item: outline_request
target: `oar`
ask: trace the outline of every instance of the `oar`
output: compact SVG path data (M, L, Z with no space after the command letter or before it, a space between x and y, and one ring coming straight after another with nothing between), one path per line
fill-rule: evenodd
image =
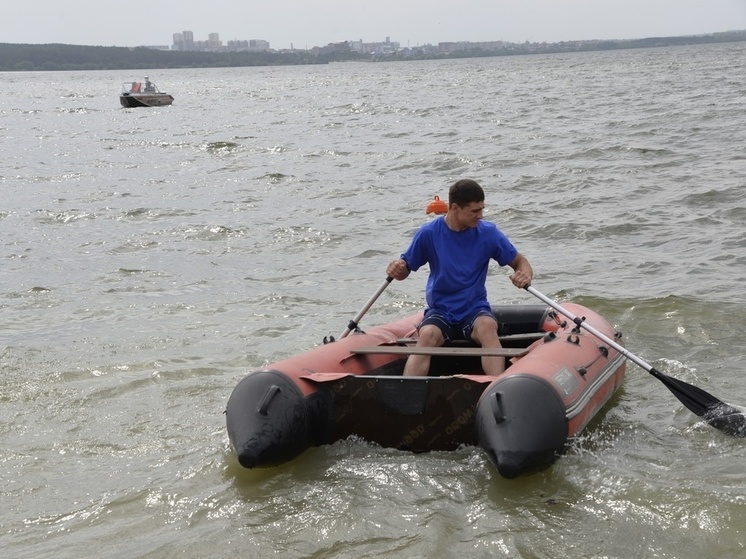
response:
M705 420L710 425L729 435L739 437L746 437L746 416L743 411L720 400L702 389L664 374L614 341L585 322L583 318L579 318L529 285L525 289L575 323L578 327L583 328L653 375L665 385L683 404L688 409Z
M358 323L382 293L388 286L392 282L393 278L388 275L385 280L356 316L349 322L347 327L344 332L340 335L339 339L346 337L350 332L358 328Z

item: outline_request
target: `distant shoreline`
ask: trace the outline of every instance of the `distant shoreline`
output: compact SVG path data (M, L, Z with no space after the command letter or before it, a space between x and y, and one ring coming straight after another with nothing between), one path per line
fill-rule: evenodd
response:
M142 70L149 69L227 67L296 65L305 65L347 61L397 61L466 58L599 51L741 42L746 41L746 29L691 36L661 37L627 40L604 40L566 41L558 43L512 43L498 42L499 46L484 49L485 43L467 42L443 43L435 50L423 47L409 48L383 55L367 55L353 52L347 43L339 43L307 50L296 50L249 52L212 52L160 50L144 47L113 47L58 44L22 44L0 43L0 72L52 71ZM442 49L447 44L450 50Z

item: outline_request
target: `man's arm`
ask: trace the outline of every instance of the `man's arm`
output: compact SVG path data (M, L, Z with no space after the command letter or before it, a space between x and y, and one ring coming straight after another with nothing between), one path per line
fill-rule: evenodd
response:
M514 285L519 288L524 288L532 283L533 276L533 270L527 258L519 252L510 264L514 271L509 277Z

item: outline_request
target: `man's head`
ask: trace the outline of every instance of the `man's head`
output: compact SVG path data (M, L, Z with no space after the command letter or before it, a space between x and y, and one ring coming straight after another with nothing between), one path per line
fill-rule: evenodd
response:
M469 179L461 179L453 184L450 188L449 193L449 207L454 203L462 207L474 202L484 202L485 197L483 189L476 181Z
M483 218L484 200L484 192L482 188L476 181L469 179L462 179L453 184L450 188L449 193L449 208L446 220L450 227L456 231L460 231L469 228L477 227L479 220Z

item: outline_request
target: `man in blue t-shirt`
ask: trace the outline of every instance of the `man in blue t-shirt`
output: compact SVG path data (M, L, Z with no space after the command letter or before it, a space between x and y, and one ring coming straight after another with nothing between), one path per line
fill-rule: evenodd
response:
M387 274L394 279L403 280L426 263L431 267L426 288L427 309L419 329L418 347L440 347L448 340L462 339L471 340L485 348L501 348L497 332L497 323L487 299L486 280L490 260L494 259L501 266L509 265L515 272L509 277L516 287L523 288L531 284L533 271L529 262L493 223L483 221L484 191L478 183L468 178L456 182L450 188L447 214L421 226L414 236L409 247L401 256L388 265ZM404 375L428 375L430 355L411 355L405 366ZM482 367L487 375L499 375L505 370L504 358L496 356L482 356Z

